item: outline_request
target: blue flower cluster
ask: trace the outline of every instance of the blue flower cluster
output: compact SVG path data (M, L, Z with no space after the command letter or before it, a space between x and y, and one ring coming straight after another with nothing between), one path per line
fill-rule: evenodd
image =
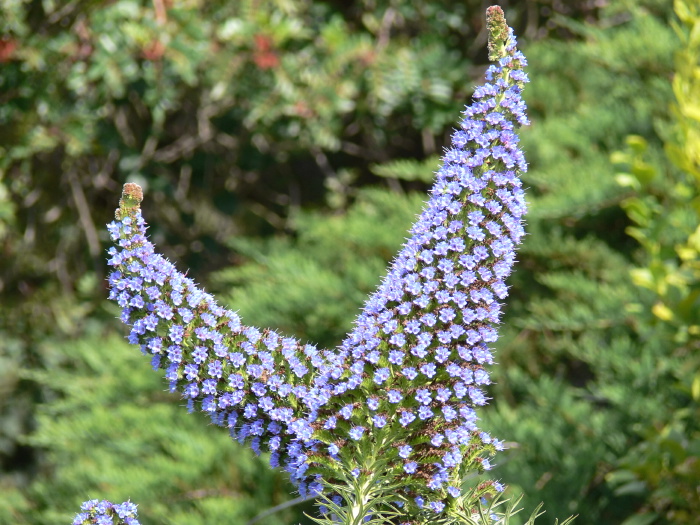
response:
M142 197L139 186L127 183L116 220L107 227L116 245L110 249L110 298L122 307L121 320L132 328L128 340L152 356L152 367L164 369L172 391L181 392L192 411L196 407L209 414L214 423L228 428L234 440L249 443L255 452L270 451L270 464L286 469L302 494L320 494L323 480L338 481L337 472L403 480L397 499L410 513L441 513L463 497L462 478L471 470L490 470L487 455L503 448L502 443L477 428L475 408L488 402L482 387L491 383L486 367L494 362L489 345L496 341L502 301L508 292L505 282L515 261L515 248L524 236L522 221L526 206L519 176L527 167L514 130L528 122L520 92L528 78L522 70L527 61L516 48L512 30L508 30L501 58L487 70L485 86L478 87L439 170L427 204L377 292L369 298L351 333L336 350L323 350L277 333L244 325L236 313L221 306L156 251L148 239L139 204ZM369 449L390 459L381 473L368 472L363 456ZM493 490L503 490L499 482L487 482Z
M137 516L137 506L129 501L118 504L114 504L106 500L89 500L81 505L82 512L76 515L73 521L73 525L115 525L114 519L117 519L116 525L140 525Z

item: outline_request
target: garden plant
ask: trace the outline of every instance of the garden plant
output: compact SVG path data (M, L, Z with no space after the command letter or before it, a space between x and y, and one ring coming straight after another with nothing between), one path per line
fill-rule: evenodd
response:
M477 88L438 170L429 199L378 290L367 301L352 330L338 349L322 349L270 330L243 325L238 314L217 304L216 300L155 250L147 235L147 225L141 212L142 188L133 182L125 185L114 222L108 227L115 246L110 249L110 296L122 309L121 320L130 327L129 341L151 356L153 369L164 369L171 391L181 393L190 411L201 410L239 442L248 443L255 453L269 452L271 466L285 468L301 495L319 498L321 517L317 523L357 525L364 523L447 524L491 522L506 519L513 509L483 511L485 499L497 500L505 485L493 479L469 483L469 476L491 470L491 456L503 448L503 442L478 428L476 408L487 404L488 366L495 363L489 345L496 341L502 301L509 294L505 283L516 259L515 249L525 234L522 217L527 209L520 176L528 168L515 130L529 123L521 93L528 79L523 70L526 62L499 6L487 9L489 59L494 63L486 73L486 84ZM136 508L130 501L118 505L91 499L74 521L74 525L117 522L136 525Z

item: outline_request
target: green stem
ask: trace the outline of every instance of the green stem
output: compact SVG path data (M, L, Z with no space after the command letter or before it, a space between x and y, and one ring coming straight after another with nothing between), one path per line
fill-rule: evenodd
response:
M362 525L369 509L369 504L372 499L372 487L376 484L375 475L371 475L360 482L357 487L355 494L355 500L349 507L348 519L346 525Z

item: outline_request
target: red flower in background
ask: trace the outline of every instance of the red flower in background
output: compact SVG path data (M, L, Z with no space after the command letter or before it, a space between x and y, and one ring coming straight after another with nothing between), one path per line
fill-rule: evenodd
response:
M163 56L166 48L164 44L158 39L155 39L146 46L140 51L144 59L152 61L156 61L160 60Z
M5 36L0 37L0 63L9 62L12 58L12 56L17 47L17 41L11 37Z
M259 34L254 37L256 49L253 54L253 60L260 69L270 69L279 66L279 59L276 53L272 49L272 39L268 36Z

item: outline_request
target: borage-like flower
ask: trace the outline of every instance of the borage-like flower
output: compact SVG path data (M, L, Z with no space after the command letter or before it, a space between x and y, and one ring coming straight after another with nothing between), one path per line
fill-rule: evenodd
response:
M110 249L110 297L123 308L121 319L131 327L129 340L151 356L154 369L163 368L172 390L181 392L192 411L195 407L209 414L214 423L229 428L232 438L249 443L255 452L269 451L271 465L285 467L302 494L322 494L332 511L345 513L346 522L401 511L405 523L421 523L440 518L468 516L479 497L502 490L500 483L488 481L464 490L463 481L467 473L491 469L487 456L502 448L502 443L477 428L475 408L488 402L482 386L491 383L485 366L494 362L488 345L496 341L502 301L507 295L506 281L515 260L515 249L524 235L522 219L526 206L519 176L527 167L514 130L528 122L520 92L527 78L522 69L526 62L498 7L488 8L490 58L497 62L486 71L486 84L477 89L439 169L430 198L377 292L369 298L349 335L336 350L323 350L271 331L243 325L236 313L223 307L159 254L146 236L146 224L140 213L141 188L126 183L115 221L108 227L116 246Z

